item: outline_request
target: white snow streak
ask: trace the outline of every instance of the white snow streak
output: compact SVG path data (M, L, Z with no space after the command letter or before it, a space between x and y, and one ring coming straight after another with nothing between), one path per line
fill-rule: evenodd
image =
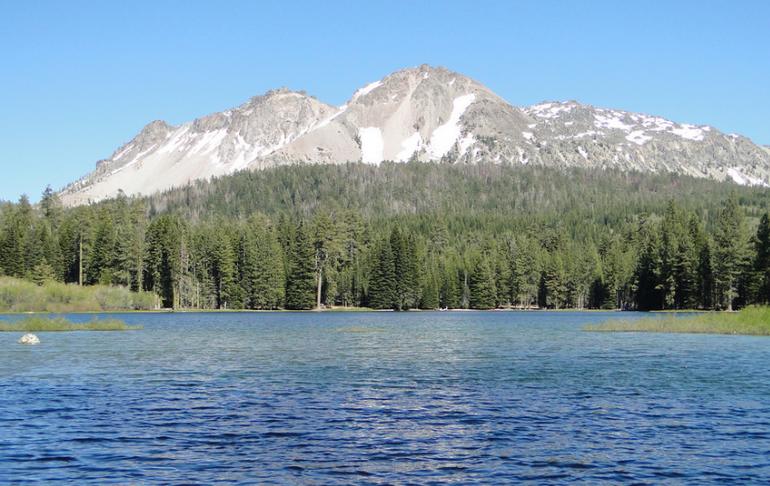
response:
M471 93L455 98L453 102L453 108L448 121L444 124L436 128L431 135L430 144L428 151L430 158L437 160L444 156L458 140L461 134L460 119L469 106L475 101L475 94Z
M359 135L361 142L362 162L372 164L379 164L383 159L384 144L382 134L379 127L367 127L359 129Z
M742 172L737 168L733 167L728 169L727 173L733 181L740 185L757 186L770 187L767 183L760 179L752 177Z
M311 129L315 129L323 127L329 124L333 120L339 116L347 110L347 104L343 104L336 113L328 117L320 122L314 127ZM310 131L312 130L307 130Z
M355 92L352 98L354 100L358 98L366 95L378 87L382 85L382 81L376 81L371 83L360 89Z
M422 143L422 138L419 132L415 132L415 133L401 142L401 149L395 158L397 160L395 161L404 162L408 161L417 150L421 147Z

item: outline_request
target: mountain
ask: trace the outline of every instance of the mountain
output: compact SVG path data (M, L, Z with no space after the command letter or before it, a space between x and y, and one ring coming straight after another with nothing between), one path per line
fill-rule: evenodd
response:
M281 88L253 98L237 108L209 115L176 127L155 120L109 158L98 162L96 170L66 187L60 196L67 205L77 205L112 197L122 191L127 194L148 194L245 169L255 170L293 163L332 164L357 161L376 165L386 160L400 162L412 160L470 164L484 161L505 164L630 170L648 172L669 172L722 180L731 180L739 184L768 186L770 179L770 148L756 145L744 136L722 133L711 127L676 123L659 117L595 107L575 102L549 102L522 108L513 106L476 81L448 69L422 66L396 72L356 91L346 104L336 108L303 93Z

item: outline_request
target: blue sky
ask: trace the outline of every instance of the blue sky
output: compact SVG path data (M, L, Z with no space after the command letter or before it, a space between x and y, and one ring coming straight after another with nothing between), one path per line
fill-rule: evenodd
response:
M35 201L47 183L57 189L93 169L96 160L107 157L151 120L162 119L175 124L236 105L273 87L302 89L324 101L341 105L356 89L395 70L424 63L446 66L478 80L515 105L526 105L545 100L575 99L586 103L665 116L676 121L712 125L724 131L742 133L757 142L770 145L770 2L764 1L453 1L237 1L28 2L5 0L0 5L0 199L14 199L26 192Z

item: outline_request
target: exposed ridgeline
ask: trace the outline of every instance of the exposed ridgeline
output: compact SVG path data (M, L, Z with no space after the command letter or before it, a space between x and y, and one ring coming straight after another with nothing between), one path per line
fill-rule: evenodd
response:
M765 187L770 181L770 153L743 136L722 133L711 127L677 123L655 116L590 106L572 101L543 103L528 107L513 106L475 80L443 68L422 66L395 72L356 91L342 107L331 106L303 93L280 89L253 98L242 105L176 126L155 120L105 160L98 162L95 170L64 189L61 196L66 205L84 204L117 196L121 191L128 195L146 195L246 169L257 170L290 164L337 164L356 161L379 166L383 161L404 162L412 160L461 164L492 163L517 167L532 166L605 169L654 173L668 172Z
M385 165L377 171L363 165L287 167L241 174L146 199L119 198L94 205L63 209L52 192L47 190L38 208L24 200L0 208L0 273L38 281L78 282L81 247L84 283L119 285L156 292L165 307L249 309L312 308L320 301L325 306L368 306L393 309L456 307L638 308L643 309L708 308L725 309L768 300L770 284L770 222L766 216L770 191L686 177L479 165L465 166L414 163Z

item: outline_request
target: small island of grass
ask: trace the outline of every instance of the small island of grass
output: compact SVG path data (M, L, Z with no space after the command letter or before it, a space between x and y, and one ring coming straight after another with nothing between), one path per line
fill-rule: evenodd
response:
M83 323L75 323L61 317L54 318L38 316L33 316L14 322L0 322L0 332L57 332L80 331L121 331L138 330L142 328L141 326L130 326L118 319L96 319Z
M682 317L672 314L664 316L649 317L636 320L611 320L601 323L586 326L583 330L597 332L641 332L727 334L765 336L770 336L770 307L747 307L736 313L714 312L703 313Z

